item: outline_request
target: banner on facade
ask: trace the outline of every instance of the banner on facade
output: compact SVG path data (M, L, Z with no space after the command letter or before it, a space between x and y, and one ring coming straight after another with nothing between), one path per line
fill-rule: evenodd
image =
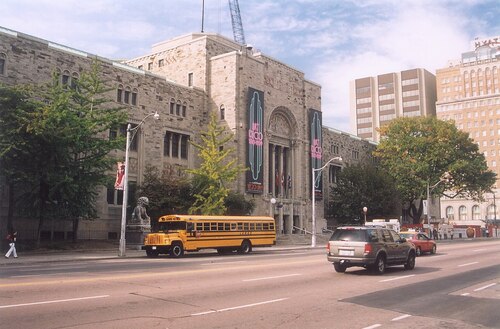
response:
M250 169L246 173L246 192L254 194L262 194L264 190L263 183L263 146L264 110L264 92L250 88L248 90L247 113L248 122L247 133L247 152L246 167Z
M117 165L116 178L114 186L116 190L123 190L124 184L125 164L121 162L117 162Z
M311 168L320 169L322 166L322 112L312 109L309 110L310 153L310 162ZM322 180L322 175L321 171L315 171L313 175L312 169L311 170L311 182L315 181L314 182L314 187L315 199L318 200L322 199L323 195Z

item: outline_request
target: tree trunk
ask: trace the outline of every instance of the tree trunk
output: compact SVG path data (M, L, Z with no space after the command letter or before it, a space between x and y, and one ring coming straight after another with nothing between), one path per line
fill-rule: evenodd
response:
M79 222L79 218L77 217L73 219L73 240L72 238L73 243L76 243L78 239L77 233L78 233Z

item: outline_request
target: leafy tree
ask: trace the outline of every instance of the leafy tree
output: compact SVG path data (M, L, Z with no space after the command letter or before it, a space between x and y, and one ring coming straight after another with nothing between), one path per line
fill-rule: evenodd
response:
M35 138L25 131L31 116L38 104L30 99L30 91L28 88L19 86L10 88L0 84L0 175L4 177L9 189L7 223L7 229L12 232L13 228L13 219L17 194L16 191L27 181L26 176L34 169L32 165L33 154L37 154L38 148L38 144Z
M398 204L398 194L395 188L395 184L389 175L381 169L371 165L353 165L345 168L339 173L337 183L331 190L331 201L328 206L328 213L329 217L334 217L340 224L355 223L363 217L363 207L367 207L369 211L369 218L383 218L396 216L395 208Z
M253 211L255 207L255 203L250 200L246 200L244 196L240 193L230 192L227 197L225 201L225 205L227 209L227 215L242 216L246 215L250 215Z
M480 200L483 194L491 189L496 179L496 174L488 169L484 156L479 150L477 145L465 132L458 130L452 122L446 122L433 117L417 117L415 118L401 118L393 120L390 124L381 128L381 140L374 154L380 159L382 164L395 181L405 207L415 223L419 223L423 208L420 201L416 207L415 201L426 199L428 186L430 186L431 195L438 196L444 195L450 198L458 196ZM452 180L442 180L443 175L447 172L451 175Z
M90 72L81 74L81 78L70 86L59 83L59 77L55 76L50 84L36 87L36 92L25 93L16 107L16 111L10 112L2 106L2 123L9 129L0 131L0 136L9 135L8 141L16 141L15 154L12 145L2 145L2 160L8 153L10 176L23 186L18 205L26 213L38 219L38 227L37 242L39 243L41 229L46 218L63 219L73 219L75 240L79 218L94 218L96 213L95 200L99 186L104 185L108 177L106 172L114 161L108 155L111 150L122 147L123 139L108 140L106 134L109 129L115 127L126 120L126 114L122 109L109 106L110 101L104 95L109 90L99 78L99 64L94 64Z
M161 215L172 214L180 214L187 213L189 208L194 202L192 195L191 185L187 179L176 174L173 169L168 169L161 171L156 167L152 166L146 166L144 174L144 182L138 187L136 196L147 196L149 200L148 213L152 220L152 225Z
M202 160L201 167L187 170L187 172L193 175L193 186L195 201L189 210L191 214L198 213L212 215L222 215L227 212L226 199L229 194L229 189L226 185L234 181L239 173L246 170L236 163L237 158L229 159L229 155L235 151L231 148L225 148L225 145L234 137L226 132L225 127L218 127L214 114L209 123L207 132L201 135L202 144L190 142L198 151L199 156Z

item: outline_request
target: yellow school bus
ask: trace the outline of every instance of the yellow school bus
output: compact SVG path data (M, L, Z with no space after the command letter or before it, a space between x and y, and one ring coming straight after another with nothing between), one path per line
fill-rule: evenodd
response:
M168 254L175 258L182 257L185 251L197 251L203 249L212 248L217 250L219 254L235 251L242 254L250 253L254 246L271 246L276 244L276 234L274 218L262 216L215 216L193 215L166 215L159 218L158 223L153 232L148 234L145 239L141 250L145 250L148 257L156 257L160 254Z

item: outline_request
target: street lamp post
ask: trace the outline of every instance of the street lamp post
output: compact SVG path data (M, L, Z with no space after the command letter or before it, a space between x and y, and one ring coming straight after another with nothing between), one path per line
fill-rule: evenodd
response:
M342 161L342 157L334 157L329 160L326 164L319 168L314 168L311 164L312 176L311 186L312 192L312 234L311 247L316 247L316 228L315 207L315 176L316 172L321 171L328 165L333 161L336 160Z
M136 127L132 128L130 122L127 126L126 144L125 155L125 163L124 161L125 168L123 180L123 194L122 209L121 228L119 246L119 257L125 257L126 243L126 216L127 212L128 190L128 183L129 161L129 150L131 142L135 136L136 133L140 127L145 121L148 118L152 116L157 120L159 119L159 115L157 111L156 112L148 114Z
M449 182L452 178L451 174L449 172L445 172L440 178L438 182L431 186L429 180L427 182L427 215L429 232L430 235L431 223L430 225L431 213L430 209L431 207L431 203L430 196L431 198L431 193L440 183L445 182Z
M364 219L364 224L366 224L366 218L368 209L365 205L365 207L363 207Z

